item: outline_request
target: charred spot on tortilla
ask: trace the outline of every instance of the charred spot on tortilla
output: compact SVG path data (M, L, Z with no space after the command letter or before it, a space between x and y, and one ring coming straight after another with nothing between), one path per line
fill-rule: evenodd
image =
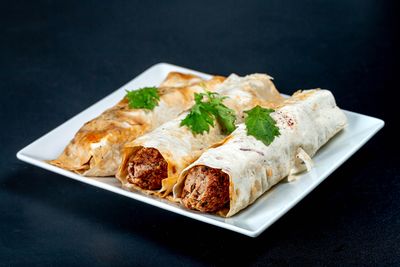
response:
M245 152L249 151L257 153L262 156L264 156L264 153L260 151L254 149L248 148L240 148L241 151L247 151Z
M175 165L173 165L171 166L172 172L172 173L176 173L177 170Z
M168 167L167 163L158 150L154 148L147 148L143 147L130 157L128 164L128 182L133 184L143 189L152 190L156 190L161 189L162 185L162 180L167 178Z
M277 114L281 115L281 117L279 117L279 120L286 124L288 127L293 128L296 123L296 122L292 116L290 116L287 114L279 110L280 111L276 111Z
M205 166L197 166L188 171L182 194L182 203L188 208L198 210L204 212L216 212L227 206L229 203L229 176L221 170L212 168Z

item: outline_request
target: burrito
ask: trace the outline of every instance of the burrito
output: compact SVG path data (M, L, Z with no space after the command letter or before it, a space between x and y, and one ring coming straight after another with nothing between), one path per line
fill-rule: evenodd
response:
M251 204L266 191L286 177L290 180L295 178L297 174L312 167L312 158L319 148L346 126L347 120L342 110L337 107L332 93L327 90L314 89L302 91L296 93L275 110L269 110L264 117L270 122L258 125L252 121L245 119L246 123L241 125L217 147L211 148L204 152L199 159L183 170L173 190L174 197L180 201L187 208L204 212L214 213L226 217L232 216ZM264 133L270 133L269 142L265 141L267 134L259 137L249 130L255 126L259 127L254 132L259 133L266 127ZM253 109L252 115L257 115ZM256 107L260 110L268 110Z
M120 102L97 117L83 125L58 158L48 162L54 165L77 173L86 176L114 176L121 161L121 155L120 151L124 144L150 131L168 121L175 118L181 113L189 108L193 105L193 94L197 92L203 92L207 87L207 90L213 91L216 85L222 83L225 78L216 76L206 81L194 75L186 74L171 71L158 88L153 87L153 91L149 90L146 94L153 94L151 97L158 99L158 102L149 102L145 95L134 95L132 101L138 102L139 106L146 104L151 107L141 108L132 108L128 98L129 92Z
M208 132L200 134L194 134L187 126L182 126L182 122L187 118L188 112L181 115L177 118L166 123L151 132L140 137L126 144L123 150L122 162L117 172L116 176L121 182L124 188L131 190L139 190L149 194L155 194L159 196L166 196L171 192L181 171L200 156L208 147L224 139L226 135L224 130L219 123L214 124ZM248 109L260 104L267 106L272 106L280 104L284 99L279 93L272 82L270 76L263 74L254 74L243 77L232 74L221 84L216 87L215 92L222 96L226 97L223 101L224 105L231 110L235 117L237 122L240 123L244 117L243 110Z

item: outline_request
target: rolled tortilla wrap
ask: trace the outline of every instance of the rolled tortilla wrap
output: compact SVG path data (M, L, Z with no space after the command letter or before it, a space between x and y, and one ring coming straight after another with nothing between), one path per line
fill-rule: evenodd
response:
M217 122L208 133L194 135L186 126L182 127L180 125L181 121L186 117L187 113L183 113L181 116L164 124L153 131L125 145L122 162L116 176L121 181L123 186L128 189L137 189L151 194L166 195L170 193L181 171L200 156L202 152L210 146L226 138ZM228 107L236 111L237 117L237 122L241 122L243 118L243 110L249 109L259 104L270 106L277 105L283 101L282 97L276 89L268 75L262 74L254 74L242 77L232 74L221 84L216 87L216 92L229 98L224 100L224 104Z
M228 137L224 143L203 153L199 159L183 170L176 185L173 190L174 196L179 199L186 207L205 212L213 212L227 217L232 216L252 203L265 192L284 178L297 173L312 166L311 158L317 151L323 145L347 124L347 120L344 114L336 105L333 95L327 90L308 90L296 93L271 114L281 134L275 138L270 145L266 145L252 136L247 135L246 125L242 124Z
M173 119L193 105L193 94L196 92L203 92L206 85L209 90L213 90L216 85L222 82L225 78L216 76L210 80L206 81L194 75L175 72L171 72L161 84L158 89L160 97L159 103L153 110L137 109L133 109L129 107L127 98L125 98L111 108L102 113L101 115L86 123L80 129L58 158L48 162L54 165L80 174L86 176L114 176L121 161L121 155L120 151L123 145L128 142L170 120Z

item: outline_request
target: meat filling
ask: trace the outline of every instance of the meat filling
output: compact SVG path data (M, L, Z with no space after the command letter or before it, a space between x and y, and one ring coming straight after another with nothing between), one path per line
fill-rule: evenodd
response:
M168 170L168 164L157 149L151 148L141 148L135 154L130 157L128 164L128 182L129 182L143 189L152 190L156 190L161 189L162 183L162 179L167 178Z
M204 212L215 212L225 207L229 202L229 176L225 173L218 169L211 168L206 166L196 166L189 171L186 178L182 194L182 203L188 208L198 210Z

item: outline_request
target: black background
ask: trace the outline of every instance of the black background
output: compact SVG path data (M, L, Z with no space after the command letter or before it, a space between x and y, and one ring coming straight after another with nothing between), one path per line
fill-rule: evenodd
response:
M0 9L0 50L1 128L0 195L0 265L92 265L228 265L400 265L400 213L399 150L396 125L399 121L398 77L399 43L397 39L399 10L394 1L276 1L231 2L201 1L103 1L2 1ZM351 158L294 208L256 239L251 238L186 218L46 171L16 160L15 152L116 89L152 65L159 62L166 62L213 74L266 72L273 76L279 91L288 94L299 88L322 87L332 89L341 108L385 119L387 125Z

